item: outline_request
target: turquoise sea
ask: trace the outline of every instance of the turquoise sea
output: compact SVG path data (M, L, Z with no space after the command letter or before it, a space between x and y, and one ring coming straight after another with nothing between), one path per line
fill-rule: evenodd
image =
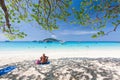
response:
M0 42L0 51L5 51L12 50L10 51L19 50L34 50L47 49L45 50L50 49L112 49L110 48L114 49L112 48L120 49L120 42L89 42L91 41L84 42L72 41L68 41L63 43L55 42L48 42L50 43L42 42L31 42L23 41L25 42L21 41L23 42L17 41L15 42Z

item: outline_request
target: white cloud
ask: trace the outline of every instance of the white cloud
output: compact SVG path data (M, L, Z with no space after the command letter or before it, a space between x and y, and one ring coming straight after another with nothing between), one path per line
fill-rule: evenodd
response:
M59 34L66 35L83 35L90 34L94 34L98 32L99 31L75 31L69 30L65 30L61 33Z
M58 38L54 35L51 35L52 38Z

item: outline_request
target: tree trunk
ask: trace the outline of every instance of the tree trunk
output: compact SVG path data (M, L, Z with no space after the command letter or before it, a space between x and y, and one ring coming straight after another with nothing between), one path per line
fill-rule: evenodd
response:
M9 14L7 8L5 4L5 1L4 0L0 0L0 5L2 9L4 12L5 16L6 24L8 28L10 33L11 33L10 26L9 18Z

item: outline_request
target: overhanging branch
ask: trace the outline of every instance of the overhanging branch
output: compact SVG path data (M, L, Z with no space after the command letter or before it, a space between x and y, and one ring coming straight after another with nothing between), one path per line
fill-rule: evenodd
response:
M106 35L107 35L112 32L115 32L119 26L120 24L119 22L114 28L114 29L106 33Z
M9 16L7 8L5 4L5 1L4 0L0 0L0 5L2 9L3 10L5 15L6 25L8 28L10 33L12 33L10 27Z
M51 12L51 5L49 1L50 0L47 0L49 7L50 8L48 13L47 20L47 24L49 28L49 23L48 23Z
M10 27L9 16L7 8L5 4L5 1L4 0L0 0L0 5L2 9L4 12L5 16L6 24L8 28L10 33L12 33Z

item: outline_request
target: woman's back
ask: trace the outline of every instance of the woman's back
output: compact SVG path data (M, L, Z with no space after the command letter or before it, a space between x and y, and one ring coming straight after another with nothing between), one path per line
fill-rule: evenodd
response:
M41 60L40 58L41 63L46 63L48 61L48 57L43 54L43 56L41 56Z

